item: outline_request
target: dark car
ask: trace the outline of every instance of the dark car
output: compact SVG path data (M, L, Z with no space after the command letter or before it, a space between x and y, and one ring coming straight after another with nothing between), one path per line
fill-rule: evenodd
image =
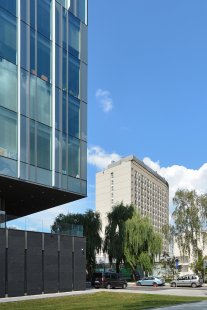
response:
M121 288L125 289L127 286L127 282L120 274L113 272L97 272L93 274L92 279L92 286L96 288L100 288L100 287L109 289L112 288Z

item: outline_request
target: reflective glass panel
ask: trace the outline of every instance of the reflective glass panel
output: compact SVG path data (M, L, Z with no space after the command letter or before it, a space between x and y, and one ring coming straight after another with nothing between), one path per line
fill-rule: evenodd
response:
M79 57L80 45L80 21L71 14L69 14L69 30L68 35L69 51L71 54L78 58Z
M70 136L69 135L68 142L68 175L80 178L80 141L77 139Z
M14 177L17 177L17 162L18 161L7 158L5 158L0 156L0 174L2 175L6 175Z
M61 92L58 87L57 89L56 87L55 92L55 96L56 94L55 101L55 128L59 130L60 130L60 116L61 100Z
M70 56L69 58L68 71L68 88L69 94L70 94L76 97L79 97L79 88L80 81L79 77L80 73L80 62L76 59Z
M44 35L45 36L49 39L50 39L50 25L51 27L50 18L51 4L51 0L37 0L37 31Z
M50 41L45 38L39 34L38 33L37 40L37 75L42 79L45 81L50 82Z
M80 101L70 96L69 99L68 117L68 131L69 135L79 138L80 136Z
M56 48L55 63L55 85L60 88L61 88L61 62L62 58L61 55L61 51L62 49L57 45L56 44Z
M62 46L66 51L67 47L67 9L66 11L63 7L62 12Z
M61 134L60 132L56 130L55 133L55 171L60 172L60 157L61 141Z
M20 0L21 17L21 21L22 19L25 23L29 24L29 7L30 1L26 0Z
M26 71L22 69L20 73L20 82L21 80L20 87L20 113L26 116L29 116L29 86L30 88L29 81L29 73Z
M37 107L37 119L38 121L47 125L50 125L51 123L51 88L50 84L38 78L37 79L37 103L36 101Z
M23 116L21 116L20 129L20 136L21 134L20 142L21 146L20 147L20 160L23 162L28 163L29 161L29 144L28 146L29 140L28 136L29 132L29 119Z
M0 105L11 110L17 111L17 66L1 58L0 59Z
M62 130L65 134L67 131L67 106L66 93L64 92L62 92Z
M21 22L21 58L20 63L22 68L27 69L25 70L29 71L29 51L28 47L29 43L29 37L30 35L29 26L27 25L23 22Z
M4 108L0 107L0 156L9 157L7 158L17 159L17 115L16 113Z
M35 119L36 119L36 109L37 87L37 80L36 76L32 75L30 75L30 118Z
M36 52L35 35L35 31L30 28L30 70L32 74L36 75L37 73L36 69L35 56Z
M35 149L36 151L35 142L35 122L32 120L30 120L30 163L31 165L35 165L36 161L36 154Z
M33 29L35 29L35 25L36 13L36 0L30 0L30 24L32 28L33 26ZM25 0L27 1L29 0Z
M43 168L50 170L51 168L51 128L42 124L38 123L37 124L37 166Z
M66 134L62 133L62 149L61 147L62 151L62 173L65 174L67 173L67 167L66 169L67 165L66 163L67 159L67 139Z
M16 15L16 0L0 0L0 7L1 7L8 11L14 15Z
M62 50L62 88L65 92L67 89L67 52L64 50Z
M56 44L61 45L62 45L61 36L61 8L60 3L59 5L56 1L55 6L55 13L56 27L55 32L56 40Z
M4 10L0 8L0 56L16 64L17 59L16 55L17 51L16 42L16 17L13 16Z

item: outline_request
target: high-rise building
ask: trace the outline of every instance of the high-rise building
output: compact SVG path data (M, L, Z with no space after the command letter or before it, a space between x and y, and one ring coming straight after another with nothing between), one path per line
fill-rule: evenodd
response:
M156 231L162 232L162 226L169 223L169 187L167 181L137 158L133 156L128 156L116 162L112 162L105 170L96 174L96 210L100 212L102 223L102 232L104 234L107 223L107 213L111 211L113 206L122 202L126 205L133 204L139 211L142 216L147 216L151 221Z
M87 0L0 0L0 7L0 210L6 212L8 218L18 217L26 215L81 198L86 196L87 186L86 156L87 152L87 16Z

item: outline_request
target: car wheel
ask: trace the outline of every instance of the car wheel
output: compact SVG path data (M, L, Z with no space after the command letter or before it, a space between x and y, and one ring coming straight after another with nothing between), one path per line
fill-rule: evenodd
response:
M137 286L141 286L141 283L139 282L137 282Z
M172 283L171 286L172 287L176 287L176 283Z
M111 287L112 286L108 283L106 286L106 289L110 289Z
M158 285L155 281L153 284L153 287L157 287Z
M122 286L123 289L126 289L127 286L125 282Z
M196 288L197 287L196 283L192 283L191 286L192 288Z

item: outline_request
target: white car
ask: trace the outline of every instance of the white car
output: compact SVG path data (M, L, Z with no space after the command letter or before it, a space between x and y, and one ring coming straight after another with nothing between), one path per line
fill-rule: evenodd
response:
M155 286L153 287L161 286L165 285L165 280L166 279L157 277L151 276L147 277L145 277L137 281L136 285L139 286Z

